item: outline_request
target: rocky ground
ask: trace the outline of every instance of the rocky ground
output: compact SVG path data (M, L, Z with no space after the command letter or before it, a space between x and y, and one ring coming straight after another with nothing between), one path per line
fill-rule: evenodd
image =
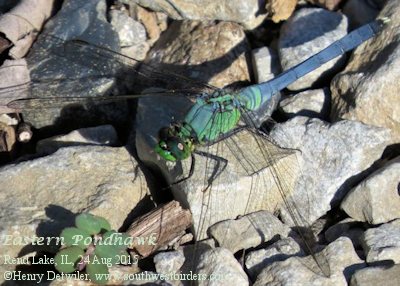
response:
M115 229L124 231L134 219L173 197L192 212L193 227L170 244L135 265L112 267L109 272L116 274L146 273L150 274L191 273L213 276L215 280L193 281L201 285L400 285L400 148L400 53L400 2L395 0L226 1L162 1L123 0L117 1L72 1L27 0L14 7L12 1L0 1L0 48L2 64L0 71L0 118L2 166L0 170L0 254L12 257L39 257L57 251L54 247L4 242L6 237L58 236L62 228L72 225L75 214L87 211L107 218ZM248 175L241 166L242 159L230 148L235 142L256 165L262 156L250 132L246 129L201 151L227 159L228 165L207 191L203 191L216 161L196 154L194 174L191 178L168 189L163 187L187 176L191 160L172 164L163 162L153 151L160 128L183 118L192 101L178 97L144 97L135 102L118 102L67 107L50 103L55 108L23 110L18 116L8 104L12 99L29 96L95 96L131 92L138 82L132 70L142 61L155 67L151 80L153 90L164 84L174 88L198 88L195 83L170 75L176 73L219 87L236 87L266 81L309 57L361 25L387 16L391 20L380 34L349 53L326 64L295 82L280 94L282 99L272 116L276 123L263 143L275 159L256 174ZM301 227L310 226L318 240L316 260L324 264L319 269L298 236L289 205L295 205L301 218ZM115 50L133 59L114 60L111 53L99 55L93 49L65 44L68 40L79 39L100 47ZM112 285L190 285L190 281L153 279L113 281ZM26 273L40 273L49 269L7 264L0 258L0 272L20 270ZM34 134L30 143L21 143L21 122L29 122ZM54 280L49 285L89 285L86 281ZM277 172L286 192L283 198L276 183ZM3 285L34 285L23 281L8 281ZM32 82L31 89L26 88L25 82ZM45 35L58 35L56 39Z

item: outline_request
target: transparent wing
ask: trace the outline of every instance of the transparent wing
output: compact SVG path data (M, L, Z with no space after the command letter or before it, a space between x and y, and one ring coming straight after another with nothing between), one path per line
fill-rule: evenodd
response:
M112 77L116 78L117 82L129 87L129 89L133 89L137 92L141 92L146 89L151 88L157 88L167 90L184 90L191 93L212 92L218 89L206 83L200 82L194 79L177 74L168 70L162 70L159 66L155 67L108 48L97 46L81 40L76 40L64 41L56 36L48 34L44 34L36 47L36 54L40 59L40 53L50 53L67 59L71 62L89 68L99 75L106 77Z
M252 150L255 156L248 153L245 154L237 150L238 143L231 139L229 140L234 144L229 144L232 153L237 154L238 160L250 176L256 172L260 172L261 168L267 166L273 180L273 183L281 197L285 208L294 224L296 232L299 234L306 252L313 257L319 272L326 277L330 277L330 268L327 259L322 255L315 255L316 241L313 234L307 219L303 215L307 214L307 210L300 211L297 206L295 201L291 199L291 194L294 189L296 178L293 177L293 169L298 169L298 173L294 176L301 176L301 170L297 158L289 164L282 161L282 158L300 151L279 148L268 138L266 129L262 127L257 129L254 121L251 120L251 115L247 114L245 117L247 126L253 129L252 135L255 142L256 150ZM245 110L242 110L243 113L250 113ZM303 198L307 200L310 198Z
M195 161L193 175L189 182L183 189L189 188L190 195L195 197L191 203L197 238L204 238L209 226L221 221L257 211L261 209L275 212L283 207L288 210L296 231L301 239L304 249L313 257L314 264L306 265L315 272L325 276L330 276L330 268L325 256L315 254L314 248L316 244L309 225L304 215L304 209L300 212L295 201L291 200L291 195L294 190L297 179L301 174L298 150L287 149L281 148L268 137L265 130L257 129L255 123L251 120L252 116L242 109L243 118L247 119L244 126L226 134L223 129L228 123L219 121L224 117L213 116L211 125L220 129L220 133L225 135L216 142L205 146L196 147L198 151ZM218 243L229 249L235 249L231 242L236 240L231 236L235 233L235 229L226 229L226 237L219 238Z

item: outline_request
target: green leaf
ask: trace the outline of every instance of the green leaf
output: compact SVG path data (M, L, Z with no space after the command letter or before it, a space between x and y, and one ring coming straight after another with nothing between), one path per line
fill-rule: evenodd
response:
M77 267L77 265L81 260L81 259L85 252L80 247L76 246L70 246L72 247L68 247L61 250L55 255L54 259L55 263L55 267L59 272L70 273L75 271Z
M108 245L97 245L95 250L95 254L102 258L104 258L110 260L113 265L114 265L120 262L120 255L124 253L122 252L126 252L125 250L121 250L118 246Z
M63 239L63 243L67 246L77 246L83 249L86 249L89 244L90 244L92 240L91 236L87 231L73 227L68 227L63 230L60 235Z
M93 282L97 284L103 285L107 284L108 280L107 274L109 273L108 270L107 266L105 264L101 263L101 258L95 255L90 255L89 260L89 262L86 267L86 272L91 280Z
M75 222L77 228L87 231L88 233L92 235L111 230L111 227L109 223L105 218L87 213L82 213L76 217Z

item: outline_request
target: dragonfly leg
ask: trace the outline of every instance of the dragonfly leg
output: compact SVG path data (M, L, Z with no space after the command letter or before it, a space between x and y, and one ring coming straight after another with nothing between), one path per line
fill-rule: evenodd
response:
M203 156L207 158L212 159L216 161L216 166L213 171L210 177L207 181L207 187L202 191L205 192L210 188L212 183L219 177L226 168L229 161L224 158L208 153L201 151L195 151L195 153L201 156ZM221 166L221 161L223 164L222 168Z
M188 176L177 181L169 185L168 187L176 185L181 183L191 178L194 172L195 160L195 158L192 152L191 157L191 164Z

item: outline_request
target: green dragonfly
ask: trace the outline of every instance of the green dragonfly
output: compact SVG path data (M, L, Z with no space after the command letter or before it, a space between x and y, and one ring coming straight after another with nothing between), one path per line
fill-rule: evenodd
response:
M314 255L312 243L300 229L309 225L289 197L291 185L282 178L291 175L289 167L286 174L275 166L275 162L293 153L293 150L281 150L269 142L266 130L259 126L254 114L258 110L268 108L271 112L276 106L278 93L290 84L330 60L354 48L375 35L382 29L386 20L377 20L355 30L308 59L269 81L237 90L221 89L186 78L170 72L166 76L162 71L142 64L138 69L138 62L109 49L99 47L80 41L67 42L50 35L46 36L47 41L54 44L55 53L61 53L64 57L83 54L85 58L75 57L75 62L87 63L87 56L103 60L105 65L102 70L111 71L121 64L135 73L141 80L139 86L150 80L153 87L157 85L157 80L166 80L168 85L173 77L184 86L180 88L171 87L161 90L146 91L135 95L110 97L106 96L89 97L69 96L50 96L44 88L50 84L42 81L32 81L29 85L31 96L10 102L7 107L23 111L47 108L63 107L69 104L84 103L91 101L98 103L135 98L153 98L180 95L195 96L192 106L185 114L182 120L173 122L159 130L159 138L153 149L165 163L172 162L176 164L187 159L192 158L188 174L171 184L176 185L188 181L196 171L195 154L212 159L216 164L210 167L207 159L205 182L201 192L210 193L215 182L230 163L217 151L216 156L200 149L205 146L213 146L222 141L236 159L237 163L247 176L254 176L269 167L270 177L278 192L299 233L308 252L313 255L315 263L325 277L330 275L329 266L323 258ZM250 155L241 145L240 132L247 132L255 147ZM205 216L201 208L197 224L199 233L203 232L206 225ZM251 182L265 191L269 187L264 181ZM243 214L252 209L246 206ZM0 93L7 93L11 90L0 90ZM251 189L247 205L251 202ZM71 84L71 79L66 79L67 84ZM64 79L59 79L58 84L63 83ZM26 85L18 88L25 89ZM204 204L204 197L200 203Z

